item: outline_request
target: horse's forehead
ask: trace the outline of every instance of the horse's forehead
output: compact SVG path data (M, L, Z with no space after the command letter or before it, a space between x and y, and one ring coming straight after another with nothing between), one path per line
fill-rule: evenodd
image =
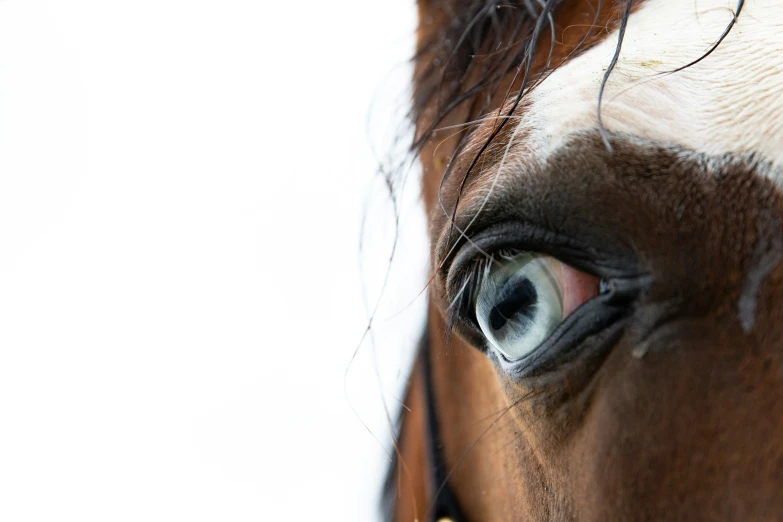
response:
M708 154L757 152L776 165L783 165L783 5L779 0L758 0L747 2L732 31L709 57L679 72L666 74L701 57L720 37L732 19L737 0L648 0L630 15L618 63L608 81L603 99L602 120L606 129L660 142L671 143ZM518 141L525 140L523 149L545 155L560 147L573 133L597 128L597 103L600 84L617 46L618 32L614 31L605 40L559 67L532 92L521 110L516 129L523 130Z

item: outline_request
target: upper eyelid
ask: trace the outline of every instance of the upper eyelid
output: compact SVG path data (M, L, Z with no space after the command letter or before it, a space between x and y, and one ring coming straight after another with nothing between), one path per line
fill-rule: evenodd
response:
M499 251L525 252L552 257L567 265L600 278L608 279L641 277L649 272L649 268L642 262L637 253L625 246L607 249L604 245L596 246L594 241L575 238L573 235L554 231L532 223L515 221L495 224L487 229L478 231L471 239L471 243L463 245L450 255L450 259L443 261L436 275L442 283L444 289L451 289L455 280L471 269L476 262L484 259L484 251L495 257Z

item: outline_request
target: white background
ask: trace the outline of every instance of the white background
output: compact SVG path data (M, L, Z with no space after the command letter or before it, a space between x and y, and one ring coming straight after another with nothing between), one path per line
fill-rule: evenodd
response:
M425 266L421 216L414 195L401 205L403 238L373 334L350 363L368 320L361 291L372 309L382 284L394 230L390 208L374 173L385 146L398 127L405 103L415 21L414 1L386 2L135 0L0 0L0 521L124 521L375 520L389 437L381 396L394 416L420 322ZM369 215L362 257L358 251L363 208ZM373 370L374 345L381 383ZM417 191L415 176L407 185Z

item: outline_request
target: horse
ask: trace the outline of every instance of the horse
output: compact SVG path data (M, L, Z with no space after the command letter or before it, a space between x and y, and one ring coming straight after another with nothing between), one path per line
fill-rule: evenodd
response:
M426 327L407 385L384 500L389 521L783 521L783 94L783 2L771 0L419 0L411 109L414 134L411 150L421 163L422 201L428 217L431 262Z

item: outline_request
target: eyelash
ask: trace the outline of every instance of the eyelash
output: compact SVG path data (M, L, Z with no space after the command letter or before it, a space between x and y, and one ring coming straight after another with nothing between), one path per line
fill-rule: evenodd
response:
M475 300L476 294L492 263L498 262L499 258L512 257L523 252L518 250L499 250L476 259L462 274L453 278L449 285L447 293L448 303L447 316L448 320L447 329L450 333L458 322L468 322L473 328L480 329L475 314Z

